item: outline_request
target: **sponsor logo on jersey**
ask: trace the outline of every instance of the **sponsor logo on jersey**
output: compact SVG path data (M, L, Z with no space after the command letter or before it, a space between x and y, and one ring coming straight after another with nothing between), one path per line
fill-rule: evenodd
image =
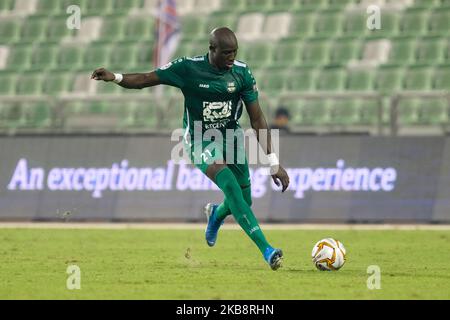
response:
M227 91L230 93L232 93L236 91L236 89L235 82L229 82L228 84Z
M232 103L231 99L230 101L222 102L203 102L203 117L205 122L215 122L221 119L229 118L231 115Z
M214 123L209 123L204 124L204 128L208 130L209 129L221 129L226 127L229 121L230 120L222 120L222 121Z
M200 84L199 87L201 88L205 88L206 89L210 88L210 85L208 84Z

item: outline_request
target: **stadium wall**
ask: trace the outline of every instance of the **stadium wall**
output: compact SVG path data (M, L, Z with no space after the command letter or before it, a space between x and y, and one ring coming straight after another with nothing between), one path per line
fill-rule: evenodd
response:
M169 161L174 143L166 136L0 136L0 220L57 221L63 220L78 221L204 221L202 207L207 202L217 202L222 199L221 192L196 169L189 164ZM251 168L254 201L253 208L261 221L275 222L444 223L450 223L450 137L378 137L338 136L334 137L286 136L281 138L280 149L281 162L290 174L291 186L283 195L257 165Z

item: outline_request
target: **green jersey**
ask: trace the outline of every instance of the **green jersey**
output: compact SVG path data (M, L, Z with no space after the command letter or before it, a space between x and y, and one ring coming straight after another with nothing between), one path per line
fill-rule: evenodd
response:
M239 127L239 119L243 110L243 102L247 104L252 102L258 99L258 91L256 86L256 82L250 70L246 64L239 61L235 61L233 67L229 70L219 70L213 67L209 61L208 54L203 56L179 58L156 70L156 72L162 84L164 84L180 88L185 98L183 126L193 136L194 122L201 122L203 131L210 129L217 129L222 131L229 128L235 129Z

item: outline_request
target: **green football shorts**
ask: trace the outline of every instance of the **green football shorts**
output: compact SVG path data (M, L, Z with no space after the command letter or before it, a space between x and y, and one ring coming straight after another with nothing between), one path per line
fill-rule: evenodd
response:
M189 155L192 163L206 175L207 168L215 162L227 163L227 165L233 173L241 187L250 185L250 177L248 163L243 138L242 140L235 137L233 140L228 139L223 139L222 143L219 141L202 141L196 144L194 143L184 143L185 148Z

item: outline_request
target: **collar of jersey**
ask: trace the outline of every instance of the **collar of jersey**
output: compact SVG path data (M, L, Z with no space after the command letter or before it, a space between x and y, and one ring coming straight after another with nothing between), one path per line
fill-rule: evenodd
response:
M206 53L205 58L205 62L210 70L214 72L214 73L221 74L221 75L226 73L232 70L233 69L228 70L224 70L222 71L212 66L209 61L209 53Z

